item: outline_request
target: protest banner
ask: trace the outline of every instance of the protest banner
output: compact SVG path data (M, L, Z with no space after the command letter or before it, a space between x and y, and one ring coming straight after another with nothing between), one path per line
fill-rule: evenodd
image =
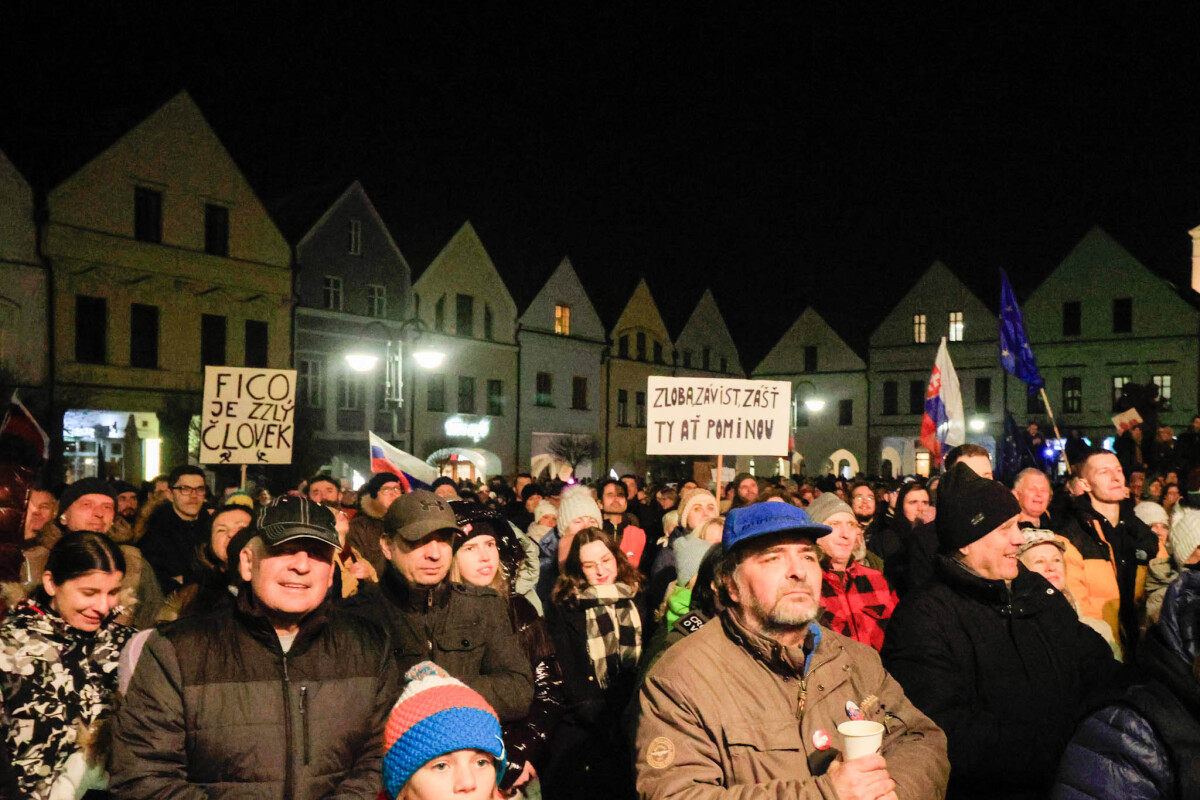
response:
M718 453L731 455L788 456L791 383L784 381L763 381L735 379L679 378L650 376L648 380L647 453L651 455L708 455Z
M293 449L296 370L207 366L206 371L200 438L200 464L291 464Z

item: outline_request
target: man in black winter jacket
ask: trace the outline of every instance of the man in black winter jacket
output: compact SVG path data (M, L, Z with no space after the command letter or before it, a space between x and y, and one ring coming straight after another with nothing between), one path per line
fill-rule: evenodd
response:
M374 624L327 608L324 600L333 576L333 558L340 544L331 511L306 499L285 496L259 511L254 536L239 552L240 590L235 607L181 620L148 638L115 723L111 774L113 796L125 798L174 797L178 798L245 797L300 799L329 797L374 799L381 791L382 737L388 714L400 691L400 679L385 632Z
M934 582L901 601L890 622L882 651L883 666L899 681L908 697L946 732L951 768L948 798L1043 798L1074 725L1097 698L1102 699L1116 668L1109 648L1096 632L1082 624L1066 599L1041 576L1028 570L1017 559L1017 551L1024 538L1017 525L1020 504L1005 486L977 475L966 464L957 464L940 483L937 528L939 545Z
M342 603L344 609L377 622L389 631L401 672L422 661L431 660L485 697L503 722L524 718L534 695L531 665L510 623L505 602L493 589L452 583L448 578L452 557L452 539L459 526L450 504L430 491L416 490L394 501L384 515L380 545L387 560L379 585L368 585Z

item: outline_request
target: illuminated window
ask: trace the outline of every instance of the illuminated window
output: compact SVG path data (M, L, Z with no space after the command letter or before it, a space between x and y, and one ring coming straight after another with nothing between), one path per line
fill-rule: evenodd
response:
M918 475L928 477L930 473L930 453L927 451L916 453L916 471Z
M954 342L959 342L963 341L964 327L962 312L950 312L949 317L949 341Z
M555 325L554 332L559 335L570 335L571 311L570 306L563 304L557 304L555 307Z
M926 336L926 315L922 314L918 314L913 316L913 339L914 343L924 343L927 341Z

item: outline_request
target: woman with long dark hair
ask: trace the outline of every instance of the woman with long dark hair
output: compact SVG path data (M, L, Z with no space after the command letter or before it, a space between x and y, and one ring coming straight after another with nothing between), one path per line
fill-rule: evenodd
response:
M120 585L127 565L120 548L105 535L92 532L66 532L51 549L38 587L7 616L0 628L0 687L6 719L4 745L16 775L20 796L38 798L83 796L87 789L107 786L105 739L100 729L108 723L117 686L118 656L133 630L115 623Z
M572 541L545 614L563 675L567 707L551 744L551 763L542 781L546 797L631 797L635 795L628 744L623 739L619 720L636 687L638 662L642 646L641 575L607 533L595 527L579 531Z

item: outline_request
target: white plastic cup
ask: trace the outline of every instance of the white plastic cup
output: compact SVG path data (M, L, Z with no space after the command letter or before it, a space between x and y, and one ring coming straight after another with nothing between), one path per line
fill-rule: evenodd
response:
M881 749L883 735L885 728L881 723L868 720L853 720L838 724L837 729L844 739L843 760L849 761L860 757L877 753Z

